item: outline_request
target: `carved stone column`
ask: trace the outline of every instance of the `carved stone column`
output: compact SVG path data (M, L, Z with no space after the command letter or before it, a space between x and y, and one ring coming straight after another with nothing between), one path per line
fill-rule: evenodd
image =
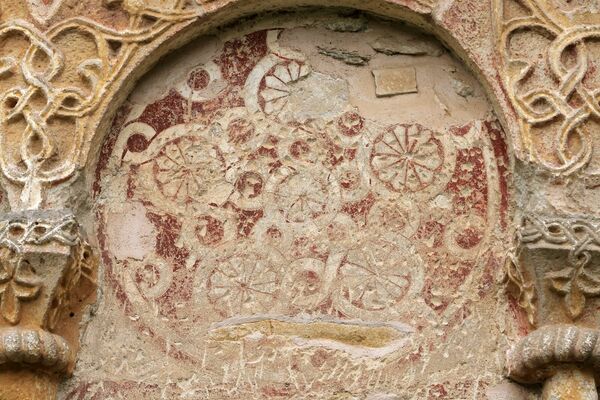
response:
M518 290L520 305L526 310L531 324L540 327L521 340L508 354L507 369L508 376L522 383L544 383L543 400L572 399L598 399L596 385L600 376L600 330L596 329L598 319L595 315L594 298L600 295L600 221L587 218L563 218L526 215L517 233L518 240L516 256L507 265L507 276Z
M54 399L59 376L71 373L73 369L79 331L77 324L83 306L95 287L95 268L87 243L82 239L78 224L72 214L66 211L29 211L0 216L0 398L4 400L15 399Z

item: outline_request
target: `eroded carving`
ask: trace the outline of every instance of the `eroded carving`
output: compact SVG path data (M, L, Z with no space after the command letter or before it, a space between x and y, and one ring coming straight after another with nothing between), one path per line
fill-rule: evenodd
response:
M600 362L600 330L579 327L572 325L547 325L531 333L510 350L508 355L507 372L508 376L522 383L534 383L543 382L555 374L563 365L577 364L581 367L592 369L598 377Z
M523 218L522 224L517 233L519 245L536 249L562 250L567 253L566 264L553 269L537 272L540 276L534 277L532 271L525 271L521 261L509 262L506 276L519 288L520 296L520 305L527 310L529 318L532 325L535 318L535 285L532 281L534 278L544 282L551 290L564 298L564 305L570 317L576 319L581 316L586 303L586 299L600 295L600 274L591 266L592 253L600 250L600 221L578 218L549 218L529 214Z
M571 396L581 396L575 398L596 399L595 381L600 363L599 330L580 327L574 324L584 315L586 302L600 294L600 278L597 268L597 254L600 247L600 221L594 218L572 217L553 217L525 214L516 235L518 249L515 256L508 259L506 272L507 278L519 291L518 304L526 310L530 324L542 326L519 341L508 354L506 367L508 376L522 383L544 383L543 399L563 398L565 388L572 388Z
M73 356L72 346L62 337L55 333L58 323L66 312L76 308L79 301L84 299L95 285L94 267L89 246L81 237L78 224L73 215L67 212L27 212L5 215L0 222L0 314L4 320L0 322L0 365L13 363L33 365L56 372L66 372L71 365Z

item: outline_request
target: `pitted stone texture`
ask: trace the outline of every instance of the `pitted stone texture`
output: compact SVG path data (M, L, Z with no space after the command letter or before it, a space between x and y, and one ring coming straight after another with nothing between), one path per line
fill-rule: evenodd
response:
M508 305L495 299L492 279L500 263L508 227L509 161L503 135L478 84L454 58L379 54L368 43L396 29L371 18L366 32L334 32L316 23L305 27L306 14L275 18L259 20L191 45L141 82L115 120L112 132L103 148L95 186L100 245L105 263L105 297L87 332L77 376L61 393L67 398L82 398L140 391L154 399L162 389L172 397L185 395L208 398L379 398L485 398L485 388L502 379L497 337L521 329ZM376 97L371 68L404 67L416 69L420 92L381 99ZM326 45L370 55L369 67L351 66L318 53ZM452 76L460 75L475 87L475 95L465 100L452 90ZM488 360L469 368L469 359ZM478 343L464 347L467 335ZM97 371L98 354L106 366ZM119 379L106 373L118 369Z
M72 356L70 347L64 338L42 330L21 329L11 328L0 329L0 365L40 366L43 368L50 368L54 371L61 373L66 372L68 364L71 362Z
M577 365L584 369L599 371L600 363L600 351L599 330L578 327L573 325L548 325L534 331L520 341L508 354L506 367L508 376L520 382L527 383L540 383L551 377L559 370L565 366L572 365Z
M414 68L410 67L403 67L405 68L385 69L381 69L373 70L373 74L375 79L376 91L376 96L390 96L409 93L418 93L416 73Z

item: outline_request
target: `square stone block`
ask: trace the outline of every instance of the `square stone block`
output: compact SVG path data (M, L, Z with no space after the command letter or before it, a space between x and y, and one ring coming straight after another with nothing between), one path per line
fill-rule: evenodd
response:
M377 97L382 97L410 93L414 93L418 92L416 77L416 72L414 67L398 67L400 68L386 69L378 69L372 71L375 79L376 93Z

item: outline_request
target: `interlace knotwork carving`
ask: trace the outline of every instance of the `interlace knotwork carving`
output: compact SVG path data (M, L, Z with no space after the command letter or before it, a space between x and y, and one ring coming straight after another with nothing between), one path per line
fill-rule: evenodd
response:
M581 170L592 173L587 167L592 159L593 147L593 128L589 120L600 118L600 87L594 86L588 78L593 72L591 54L588 48L589 43L600 38L600 14L590 12L579 15L569 15L559 8L558 1L540 0L496 0L497 25L499 30L499 50L503 59L505 81L510 99L520 119L522 147L531 160L539 163L552 172L566 175Z
M576 364L588 367L597 372L597 367L600 363L600 332L594 329L584 328L571 325L548 325L534 331L522 339L508 352L506 370L509 377L523 383L537 383L542 382L554 374L561 365Z
M565 218L544 218L533 215L528 215L523 219L523 223L518 232L518 239L521 244L534 248L563 249L568 251L568 265L561 269L545 272L543 279L550 283L550 288L564 297L565 305L570 316L574 319L579 317L583 311L587 298L600 295L600 275L595 269L589 268L593 252L600 250L600 221L589 219Z
M111 86L123 72L124 68L143 44L153 40L175 24L195 18L196 12L186 11L179 0L172 8L166 9L148 6L138 1L124 1L122 6L130 13L130 28L118 31L85 18L73 18L61 21L43 33L26 21L14 20L0 25L0 88L4 88L0 95L0 163L4 175L10 180L23 186L20 202L23 209L38 209L42 201L43 186L67 179L74 173L84 145L87 119L94 112L110 90ZM20 136L20 146L12 148L8 145ZM74 53L69 46L76 46L83 51ZM66 135L71 136L71 140L60 139ZM155 21L149 24L148 19Z

